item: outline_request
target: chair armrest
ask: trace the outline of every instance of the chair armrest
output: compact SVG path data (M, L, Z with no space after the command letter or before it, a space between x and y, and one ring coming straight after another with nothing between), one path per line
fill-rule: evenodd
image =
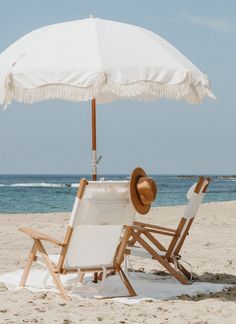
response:
M64 243L58 240L47 235L37 231L31 228L23 227L18 230L28 235L34 239L42 240L47 241L54 244L61 246L64 246Z
M133 225L132 228L133 229L137 231L142 231L140 232L146 233L144 232L155 233L169 236L173 236L177 235L175 233L162 230L155 229L143 227L144 226L139 226Z
M175 233L177 231L174 229L163 227L156 225L150 224L139 222L134 222L134 226L135 225L148 229L146 228L154 229L163 230L163 231Z

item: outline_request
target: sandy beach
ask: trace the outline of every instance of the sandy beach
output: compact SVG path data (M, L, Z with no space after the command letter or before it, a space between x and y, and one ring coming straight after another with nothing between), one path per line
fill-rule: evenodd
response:
M112 300L81 300L74 298L66 303L59 295L50 293L31 293L25 289L13 292L0 289L0 323L93 323L99 322L112 323L236 323L236 287L228 291L209 295L199 295L195 297L183 296L176 300L164 301L144 301L136 305L128 306ZM236 219L236 202L221 202L219 203L210 203L202 205L183 248L182 255L185 260L191 263L195 277L202 281L226 283L236 283L236 241L235 237ZM68 218L70 213L53 213L49 214L4 214L0 215L1 228L0 233L1 251L0 274L21 269L25 264L31 245L31 240L16 229L21 226L30 226L58 238L63 238ZM147 216L138 218L139 220L165 226L175 227L184 209L183 205L178 207L165 207L153 208ZM158 272L164 270L155 261L133 258L132 262L136 270ZM52 248L49 252L57 252Z
M0 137L0 324L42 323L47 324L105 323L118 324L140 323L149 324L236 324L236 110L235 72L236 34L236 1L163 1L159 0L141 1L84 1L80 0L40 1L12 1L1 1L0 14ZM143 224L134 223L134 216L136 222L157 225L139 229Z

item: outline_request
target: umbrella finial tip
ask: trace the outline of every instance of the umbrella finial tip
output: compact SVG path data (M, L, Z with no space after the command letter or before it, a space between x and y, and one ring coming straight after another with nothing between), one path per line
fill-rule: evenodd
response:
M95 16L91 14L90 13L89 18L95 18Z

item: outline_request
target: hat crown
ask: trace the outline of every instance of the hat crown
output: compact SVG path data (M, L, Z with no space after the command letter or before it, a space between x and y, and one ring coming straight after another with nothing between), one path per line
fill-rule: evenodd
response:
M136 187L137 193L142 204L147 205L153 202L155 199L157 191L156 185L153 179L149 177L140 177L137 183Z
M139 167L138 167L133 170L133 171L131 175L130 182L130 196L134 207L138 213L143 214L141 215L147 214L151 207L151 203L155 200L157 192L157 186L155 182L152 178L148 177L143 169Z

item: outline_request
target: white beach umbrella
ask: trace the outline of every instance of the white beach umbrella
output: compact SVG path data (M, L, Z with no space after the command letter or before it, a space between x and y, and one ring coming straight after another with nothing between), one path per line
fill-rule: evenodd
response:
M150 31L136 26L92 17L87 19L51 25L37 29L21 38L0 54L0 104L7 105L14 100L25 103L31 103L51 99L63 99L76 102L92 100L93 132L92 142L93 158L93 178L96 179L96 103L108 103L118 99L133 99L154 100L159 98L184 99L190 103L200 103L204 96L214 97L211 91L208 77L204 74L182 54L164 39Z

